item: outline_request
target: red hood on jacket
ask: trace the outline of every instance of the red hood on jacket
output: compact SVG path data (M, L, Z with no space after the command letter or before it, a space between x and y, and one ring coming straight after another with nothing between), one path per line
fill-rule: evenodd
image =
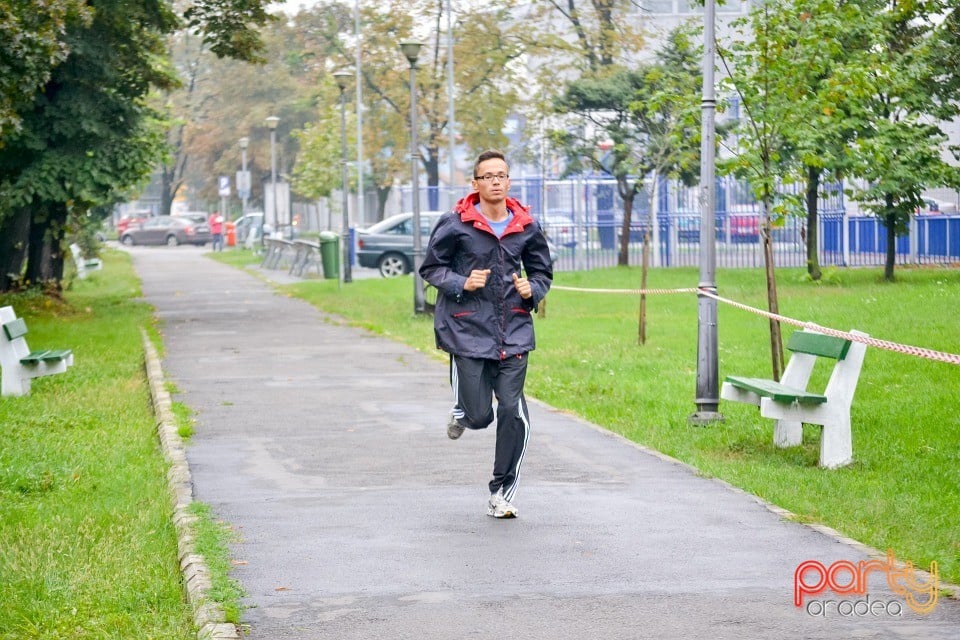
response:
M472 223L475 228L486 230L492 235L493 231L485 217L477 210L476 206L479 202L479 196L478 192L472 192L457 202L454 208L455 212L459 214L462 221L466 223ZM512 197L506 197L506 206L513 214L513 218L503 234L504 235L521 231L528 225L532 223L533 219L529 213L529 208Z

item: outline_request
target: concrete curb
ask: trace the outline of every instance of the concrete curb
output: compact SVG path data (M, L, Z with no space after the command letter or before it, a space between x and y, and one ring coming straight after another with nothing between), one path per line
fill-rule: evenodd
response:
M144 330L142 334L145 356L145 368L155 411L158 433L164 457L169 465L167 479L173 507L173 520L178 540L178 556L188 603L191 607L198 640L240 640L236 627L226 621L224 609L208 598L211 587L210 573L204 558L195 552L193 527L196 517L187 512L192 500L192 482L183 442L178 433L172 410L172 401L165 387L163 374L158 353Z

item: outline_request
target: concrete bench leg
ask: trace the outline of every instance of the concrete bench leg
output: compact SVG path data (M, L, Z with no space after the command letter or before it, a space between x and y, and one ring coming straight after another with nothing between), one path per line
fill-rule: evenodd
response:
M797 446L802 443L802 423L798 421L786 420L776 420L774 427L774 443L776 447L783 448Z
M20 377L18 370L17 372L12 366L10 371L4 370L0 373L2 380L0 380L0 396L22 396L30 393L31 386L31 382L29 378Z
M820 466L831 469L846 465L852 462L852 441L851 424L849 416L839 416L835 419L830 421L823 425L820 450Z

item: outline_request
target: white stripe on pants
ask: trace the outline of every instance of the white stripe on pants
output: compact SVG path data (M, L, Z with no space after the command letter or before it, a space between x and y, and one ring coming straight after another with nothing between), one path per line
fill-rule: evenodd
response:
M471 358L462 356L451 356L451 380L455 401L453 416L466 428L476 430L488 427L497 418L497 430L493 476L489 484L490 492L495 493L502 487L506 500L512 500L516 493L522 463L529 438L530 427L526 402L523 391L527 366L527 353L499 360ZM497 398L496 417L493 412L493 397Z

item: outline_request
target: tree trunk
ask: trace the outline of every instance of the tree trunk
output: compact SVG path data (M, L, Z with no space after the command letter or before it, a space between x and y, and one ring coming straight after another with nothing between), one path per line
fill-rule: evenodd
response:
M644 234L643 242L642 257L641 289L646 290L647 286L650 260L650 243L651 233L657 223L657 191L658 173L653 171L651 181L652 186L649 196L649 216L647 228ZM641 293L640 302L640 311L638 340L640 345L644 345L646 341L646 294ZM658 250L659 246L653 249Z
M761 241L763 245L768 303L768 312L779 315L773 248L771 238L771 229L769 215L769 202L764 200L760 229ZM772 368L772 376L775 381L779 381L783 368L784 355L779 321L771 318L769 321Z
M34 286L48 286L57 293L62 292L63 258L62 244L67 218L66 204L45 204L32 218L29 234L29 241L26 280Z
M806 192L807 223L806 234L807 269L812 280L817 281L821 279L822 275L819 259L818 248L818 194L820 183L821 169L814 167L808 167L808 176Z
M434 211L439 208L439 148L435 145L427 148L428 153L423 159L423 164L427 178L428 194L428 210Z
M390 185L384 187L378 186L376 188L377 204L377 221L380 221L384 219L385 211L385 207L388 200L391 189Z
M28 237L30 225L30 208L22 207L11 212L5 217L0 218L0 293L9 291L18 286L21 281L28 243Z
M886 228L886 242L887 240L884 274L884 279L889 282L895 282L895 277L894 273L896 260L896 225L897 217L893 207L893 201L892 196L886 196L886 213L884 217Z
M161 174L160 205L159 215L170 215L174 199L176 195L176 191L173 186L174 182L171 171L164 167Z
M629 250L630 232L632 224L632 212L633 204L636 193L636 189L628 185L628 178L624 177L617 177L618 192L623 201L623 214L618 261L619 266L629 266Z

